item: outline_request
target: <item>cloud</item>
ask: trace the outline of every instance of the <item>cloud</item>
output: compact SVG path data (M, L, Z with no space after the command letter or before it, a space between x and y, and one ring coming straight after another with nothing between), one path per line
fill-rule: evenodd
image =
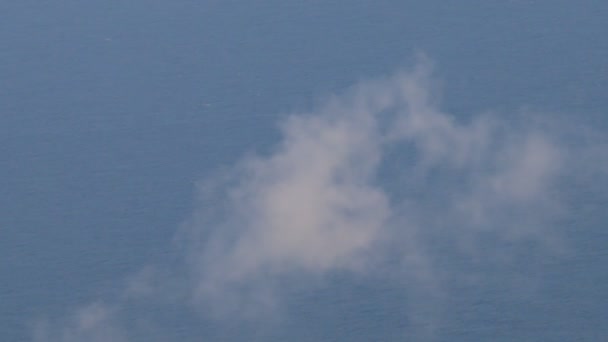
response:
M317 277L341 270L361 274L369 273L389 255L402 255L406 276L440 292L438 271L425 248L431 239L453 239L451 246L456 253L475 253L479 233L491 231L501 240L536 239L543 243L542 231L548 228L547 221L557 201L551 196L566 152L538 120L520 121L489 114L475 116L466 122L441 111L434 88L431 63L423 57L416 67L387 78L361 83L344 94L331 98L312 112L291 115L280 124L281 141L271 153L247 157L223 176L202 183L200 211L188 226L188 257L194 280L194 298L198 302L243 310L244 301L253 300L255 305L274 305L277 282L294 274Z
M63 322L38 321L34 327L33 340L36 342L80 342L84 341L95 342L124 342L128 341L127 336L116 320L116 309L108 306L100 302L95 302L79 309L75 312Z
M441 302L451 294L450 282L471 272L471 268L459 266L468 262L489 263L498 268L521 255L521 247L532 243L537 254L552 249L559 235L553 224L564 214L563 186L600 154L605 163L587 168L605 172L606 150L590 152L596 144L584 142L573 148L564 138L565 129L542 119L542 115L488 113L458 117L442 111L430 61L421 56L419 65L386 78L367 81L331 98L309 112L290 115L280 123L281 139L270 152L245 156L238 163L199 183L198 207L175 239L185 262L170 270L148 265L128 280L124 292L111 306L95 303L84 307L62 324L42 323L36 328L35 341L127 341L118 308L131 307L138 300L184 305L184 313L193 307L210 315L219 314L263 316L273 312L285 287L318 284L319 279L341 272L357 277L399 282L409 296L410 320L421 327L420 335L430 339L442 318ZM446 267L445 259L462 261Z

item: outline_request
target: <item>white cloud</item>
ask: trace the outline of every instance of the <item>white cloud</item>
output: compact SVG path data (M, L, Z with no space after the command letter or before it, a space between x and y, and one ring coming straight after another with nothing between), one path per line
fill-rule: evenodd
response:
M433 326L440 318L440 300L450 292L444 285L447 269L436 262L438 244L454 257L492 259L492 253L510 255L509 246L524 239L540 245L553 242L552 221L560 206L559 188L564 176L572 176L572 147L566 149L555 126L545 125L528 114L524 116L477 115L463 121L441 111L430 64L424 57L417 67L388 78L365 82L308 113L288 116L280 126L281 140L269 154L249 156L217 177L200 182L201 200L198 208L179 234L180 252L184 254L188 276L178 270L164 271L149 266L130 279L122 297L116 300L118 307L132 305L131 301L149 298L154 301L175 303L183 298L205 312L254 313L274 305L285 279L317 279L336 271L351 272L358 276L375 275L387 267L401 278L406 292L414 294L412 317L432 335ZM114 309L99 303L84 307L57 331L41 325L36 331L36 341L125 341L126 336L118 324ZM491 249L481 247L479 241L489 233L500 242Z
M550 191L559 172L564 151L538 123L526 125L490 115L481 115L463 123L441 111L435 100L430 64L423 60L413 71L399 73L393 77L361 84L310 113L289 116L281 126L282 140L273 153L246 158L225 177L205 185L214 190L205 193L199 218L191 223L189 257L195 276L195 297L202 302L209 301L244 309L237 299L247 287L265 303L273 303L273 280L296 273L316 276L339 270L367 272L397 245L409 270L407 276L429 284L434 282L435 267L423 248L427 238L435 238L445 231L447 237L461 239L454 246L474 243L477 232L491 230L506 238L540 238L538 232L548 226L542 224L553 201ZM380 179L379 172L388 166L392 166L394 179ZM414 161L401 165L390 158L396 157ZM219 206L219 216L208 214Z

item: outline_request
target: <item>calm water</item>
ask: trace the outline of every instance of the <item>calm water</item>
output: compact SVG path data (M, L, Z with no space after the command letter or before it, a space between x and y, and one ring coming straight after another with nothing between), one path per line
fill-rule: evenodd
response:
M269 149L278 138L275 122L287 113L306 110L318 99L366 78L382 76L412 64L415 51L423 51L434 61L442 86L443 109L461 118L486 110L509 113L522 107L572 117L601 129L608 127L608 3L601 1L437 1L243 1L58 1L5 1L0 4L0 340L9 341L29 340L32 322L42 316L57 317L96 298L112 297L125 277L146 265L172 258L171 240L178 226L193 212L195 183L249 151ZM483 276L476 286L456 283L447 285L455 295L441 300L442 321L432 334L440 341L490 340L495 341L599 341L608 338L608 242L606 204L608 196L605 179L584 193L573 188L569 201L573 219L562 221L559 227L573 251L566 258L549 257L502 266L478 270ZM325 286L309 291L300 289L286 295L285 320L262 328L252 323L202 321L180 310L164 309L155 314L167 321L167 340L200 341L355 341L421 339L408 310L415 302L399 283L337 275ZM534 291L525 295L504 283L520 274L533 274ZM580 182L594 184L591 174Z

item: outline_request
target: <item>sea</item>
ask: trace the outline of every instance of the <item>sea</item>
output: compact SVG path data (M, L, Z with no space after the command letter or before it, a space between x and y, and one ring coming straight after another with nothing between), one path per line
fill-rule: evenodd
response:
M386 77L413 67L421 54L432 62L441 110L464 122L481 113L493 113L509 122L527 112L538 113L549 122L554 119L578 132L590 130L601 142L608 126L608 2L596 0L464 0L460 1L418 0L223 0L39 1L0 1L0 341L81 341L80 326L62 334L74 312L94 302L120 305L125 282L148 265L167 265L182 256L174 237L196 211L199 184L253 153L270 153L281 139L280 122L289 115L314 111L319 102L366 80ZM608 341L608 162L606 146L585 141L586 150L597 150L597 160L578 170L564 201L564 216L553 223L561 252L534 252L535 244L523 244L524 253L495 266L441 256L441 248L430 251L445 270L470 270L461 282L444 283L441 296L413 290L395 275L366 276L341 270L322 275L323 279L282 289L276 309L268 318L206 315L205 308L151 302L122 309L125 341ZM114 335L90 336L88 341L112 341ZM388 188L392 179L380 179Z

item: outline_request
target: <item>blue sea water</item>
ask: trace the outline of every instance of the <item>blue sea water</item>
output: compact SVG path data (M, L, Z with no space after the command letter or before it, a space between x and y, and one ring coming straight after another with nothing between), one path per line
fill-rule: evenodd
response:
M172 258L171 238L193 211L196 182L235 162L247 151L268 149L278 140L277 120L292 112L307 111L318 99L340 91L361 80L383 76L413 64L415 54L421 50L434 61L436 74L442 83L442 107L462 119L485 110L507 114L526 108L572 118L601 130L608 127L608 3L601 1L397 1L391 0L315 1L180 1L34 1L0 2L0 340L7 341L30 340L32 322L43 316L57 316L97 298L112 296L125 278L149 264ZM571 190L572 221L562 222L560 227L573 252L567 257L536 260L528 271L525 263L484 270L483 285L449 284L456 295L442 301L443 321L432 336L441 341L493 340L600 341L608 338L608 301L606 183L599 181L590 191ZM204 341L388 341L421 338L406 310L413 302L400 284L345 276L333 278L328 286L286 296L286 320L263 329L254 324L204 321L176 310L157 313L173 324L166 332L167 340ZM534 273L536 291L525 296L503 284L521 272ZM593 173L580 182L594 185Z

